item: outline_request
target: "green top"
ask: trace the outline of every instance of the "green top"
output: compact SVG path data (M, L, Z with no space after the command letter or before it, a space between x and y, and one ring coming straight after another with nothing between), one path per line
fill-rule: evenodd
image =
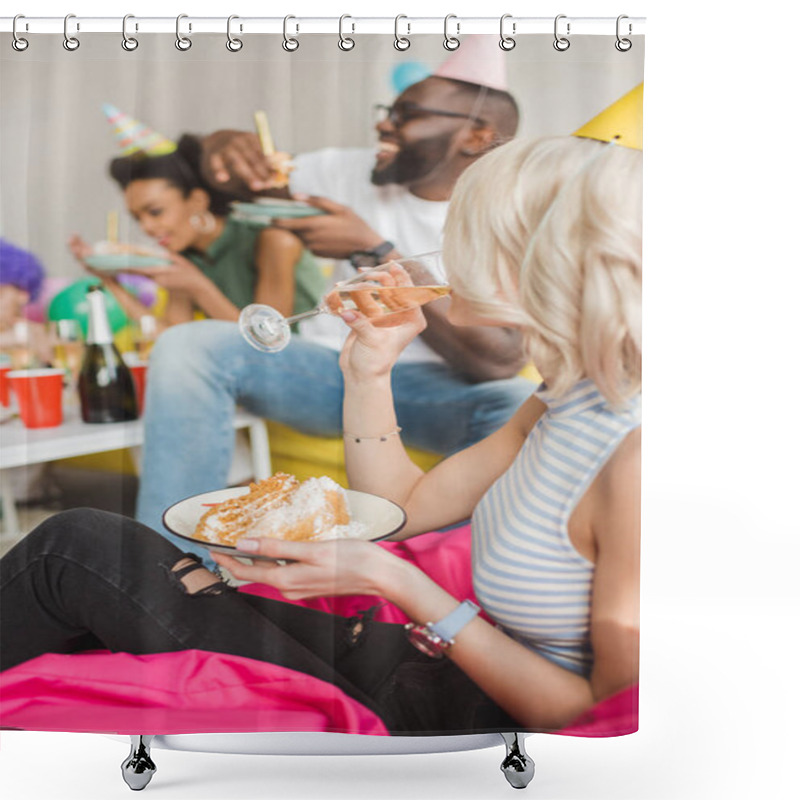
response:
M232 303L240 309L254 302L257 273L255 259L257 242L261 229L253 227L231 218L227 218L222 232L205 253L194 250L186 250L182 254L198 267ZM297 314L316 307L325 289L326 283L314 257L308 250L304 250L295 267L295 289L293 313Z

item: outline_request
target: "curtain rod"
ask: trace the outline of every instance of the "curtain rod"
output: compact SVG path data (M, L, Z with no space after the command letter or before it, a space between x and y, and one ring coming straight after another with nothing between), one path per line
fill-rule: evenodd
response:
M300 15L290 17L285 24L284 17L234 17L230 23L230 30L238 35L257 34L282 34L287 23L290 34L356 34L363 33L396 34L412 37L416 34L445 34L445 17L364 17L347 15L340 21L339 17L308 17ZM558 21L553 17L518 17L504 15L503 32L510 35L553 34L557 24L560 34L577 35L644 35L645 17L603 17L573 17L559 14ZM450 14L447 25L447 35L463 35L483 33L500 34L501 17L460 17ZM98 33L122 33L123 17L85 17L70 14L67 24L69 34ZM65 34L65 17L40 17L19 15L16 27L17 34ZM229 17L204 17L181 15L180 28L182 34L226 34L229 29ZM129 16L126 25L127 33L176 33L176 17L145 17ZM0 17L0 32L12 33L14 17Z

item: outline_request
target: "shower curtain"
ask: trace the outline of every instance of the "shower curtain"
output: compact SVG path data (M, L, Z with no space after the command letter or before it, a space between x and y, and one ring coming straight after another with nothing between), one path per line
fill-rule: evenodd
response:
M640 150L644 37L628 49L610 36L574 36L565 46L544 35L521 36L499 48L497 35L473 34L442 47L442 36L412 35L410 48L379 34L295 36L290 23L287 35L228 36L184 36L149 34L121 48L119 34L75 34L79 47L65 47L61 36L32 36L24 51L2 36L0 225L3 239L37 256L46 271L45 290L22 312L34 325L82 315L78 295L90 281L104 283L119 350L134 350L142 334L141 315L155 317L167 331L171 312L194 340L220 307L204 300L208 287L237 309L253 301L262 272L253 253L266 242L264 231L284 229L284 243L296 235L289 310L307 310L356 265L440 249L449 193L466 165L512 141L575 135L615 147ZM16 729L128 733L323 731L378 735L538 729L589 736L619 735L637 730L637 681L631 680L560 724L513 724L515 703L487 704L483 692L470 693L476 708L462 728L443 730L416 713L401 731L371 695L315 672L206 644L143 651L89 638L89 646L35 654L2 672L2 726ZM470 619L471 609L527 649L525 626L515 632L519 575L531 553L500 542L497 560L482 560L493 518L514 506L507 486L481 524L458 517L419 537L378 546L443 587ZM188 496L223 488L231 455L230 432L217 420L206 438L207 410L182 399L179 412L206 418L179 431L164 408L170 394L148 385L137 517L164 535L161 513ZM529 595L555 597L537 647L548 669L561 668L570 680L586 675L598 642L586 634L592 609L585 590L593 562L558 529L553 494L544 479L524 501L522 515L552 541L530 546L546 562L568 554L553 570L581 572L583 607L564 593L553 573ZM272 471L345 482L339 421L296 424L297 408L271 417ZM563 405L547 446L557 450L550 480L583 492L621 438L637 426L603 408L611 434L592 451L594 438L576 442ZM348 658L358 651L362 629L426 626L398 604L357 590L342 596L289 600L293 606L335 616L352 638ZM518 377L499 381L457 377L464 386L482 385L502 409L479 433L489 435L534 391L557 412L559 400L548 397L536 364L528 364ZM272 186L246 186L256 175L229 150L212 148L220 130L257 134L246 142L287 156L288 197L280 175ZM364 440L403 436L423 470L472 443L466 434L446 438L459 410L451 403L435 426L443 437L427 442L411 420ZM450 659L419 658L413 681L430 682L449 703L458 704L460 681L481 683L480 668L499 673L513 667L489 650L477 673L452 672ZM332 318L294 334L330 350L328 371L334 371L346 326ZM334 246L314 227L270 225L273 219L305 220L352 213L351 225ZM426 381L413 388L422 416L453 387ZM183 203L184 224L164 225L165 199L148 191L165 187ZM246 581L237 593L270 601L287 601L278 589ZM167 173L135 171L176 155L188 187ZM600 408L603 400L593 387L581 383L567 404ZM166 259L167 265L125 272L112 257ZM447 365L447 348L420 346L417 363ZM191 268L198 291L164 277L157 269ZM199 465L215 447L219 436L223 465L210 478ZM121 460L97 454L95 465L112 485ZM231 399L265 417L270 416L244 391ZM119 489L102 507L130 516ZM327 374L303 378L314 393L327 393ZM102 518L124 542L127 523ZM572 626L563 639L547 637L567 619ZM467 621L451 619L452 637L456 644ZM208 550L199 544L191 549L210 565ZM76 504L68 491L60 498L63 510ZM65 408L77 415L78 402L65 396ZM491 190L501 198L508 188L500 181ZM76 234L89 250L66 244ZM164 358L160 336L151 359ZM468 127L474 138L454 140ZM294 407L306 400L288 394ZM86 267L89 251L99 259Z

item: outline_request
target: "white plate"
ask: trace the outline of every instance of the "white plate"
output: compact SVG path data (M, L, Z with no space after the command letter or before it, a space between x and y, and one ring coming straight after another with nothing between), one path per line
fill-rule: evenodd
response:
M271 198L259 198L254 203L236 202L231 203L231 217L247 224L262 227L271 225L273 220L277 218L297 219L316 216L325 214L322 210L301 201L288 200Z
M91 255L85 258L86 263L94 269L113 272L134 271L138 269L147 269L168 267L172 266L170 259L157 256L148 256L132 253L103 253Z
M222 502L245 494L249 491L249 487L234 487L195 495L175 503L165 511L162 518L164 526L174 534L194 544L199 544L211 551L240 557L244 557L243 553L232 546L211 543L195 538L194 534L198 523L203 514L210 508L209 504ZM345 489L352 519L363 524L363 532L358 538L371 541L386 539L403 528L406 522L406 515L403 509L393 502L378 496L353 490ZM246 559L274 560L261 556L247 554Z

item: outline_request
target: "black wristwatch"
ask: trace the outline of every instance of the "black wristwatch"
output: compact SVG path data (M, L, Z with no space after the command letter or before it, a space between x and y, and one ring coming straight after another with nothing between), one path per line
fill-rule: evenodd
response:
M357 268L364 267L375 267L382 263L386 255L394 249L394 244L387 240L369 250L355 251L350 255L349 259L352 266Z

